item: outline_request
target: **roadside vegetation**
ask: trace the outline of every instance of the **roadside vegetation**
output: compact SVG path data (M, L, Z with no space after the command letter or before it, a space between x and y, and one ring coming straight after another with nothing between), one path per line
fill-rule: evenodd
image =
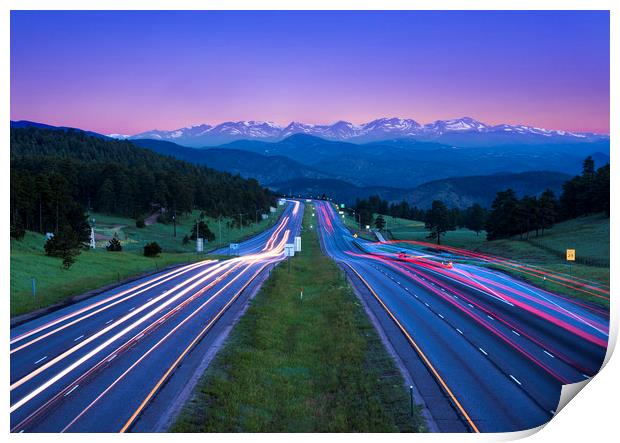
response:
M171 431L178 432L408 432L425 431L425 426L418 409L410 416L409 396L402 378L340 270L331 260L322 254L315 231L308 229L312 218L310 209L305 212L301 251L291 261L291 271L285 262L275 269L199 382L190 401L186 404ZM303 287L303 300L299 295Z
M140 228L135 227L135 220L130 218L93 213L88 216L95 219L96 233L105 239L97 240L97 249L83 249L70 268L63 267L63 258L45 255L45 235L26 230L20 241L11 237L10 312L11 317L60 302L72 296L148 272L152 272L174 264L188 263L205 258L205 254L195 254L195 241L183 242L183 237L191 234L192 226L201 211L193 211L177 218L177 236L173 237L173 225L156 223ZM267 219L239 229L240 226L225 228L228 219L222 219L222 238L205 245L205 252L216 249L221 245L225 247L231 242L239 242L273 225L283 209L278 206L278 211ZM155 242L162 247L163 252L154 257L145 257L143 253L145 244ZM117 252L110 252L106 248L115 237L119 240L122 250ZM207 222L219 237L218 222L206 217ZM32 278L36 278L36 296L32 295Z

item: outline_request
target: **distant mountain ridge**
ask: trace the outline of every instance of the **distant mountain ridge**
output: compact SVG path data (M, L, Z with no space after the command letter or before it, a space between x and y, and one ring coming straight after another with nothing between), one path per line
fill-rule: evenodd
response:
M365 123L357 125L347 121L339 121L328 125L292 122L285 126L265 121L247 121L225 122L216 125L202 124L171 130L151 130L132 135L108 134L111 138L130 139L150 139L170 141L186 146L195 147L213 146L240 140L258 140L274 142L295 134L306 134L334 141L349 141L355 143L364 143L381 140L407 138L423 141L434 141L462 146L476 144L484 146L500 143L585 142L609 139L608 135L585 132L584 133L559 130L552 130L525 125L511 125L507 124L489 125L469 117L463 117L457 119L439 120L423 125L412 119L396 118L381 118Z

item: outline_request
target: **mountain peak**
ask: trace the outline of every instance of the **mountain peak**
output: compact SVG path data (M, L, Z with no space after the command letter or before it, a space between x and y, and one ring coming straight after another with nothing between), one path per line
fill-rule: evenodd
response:
M581 142L608 139L609 136L586 133L579 133L557 130L551 130L524 125L512 125L508 124L490 125L468 116L436 121L422 125L413 119L396 117L383 117L361 124L355 124L345 120L340 120L330 124L311 124L292 120L286 127L273 122L256 120L222 122L215 125L201 124L170 131L152 130L129 136L118 134L110 134L115 138L146 138L171 141L193 147L212 146L246 139L272 142L279 141L296 134L305 134L329 140L348 141L359 143L401 138L406 138L424 141L438 141L458 145L464 137L479 142L485 138L513 143L525 142L527 143L557 141Z

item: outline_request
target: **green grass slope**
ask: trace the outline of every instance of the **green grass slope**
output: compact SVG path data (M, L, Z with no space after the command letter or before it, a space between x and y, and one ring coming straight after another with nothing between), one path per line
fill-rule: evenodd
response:
M105 247L107 240L99 241L95 250L85 250L78 256L75 264L68 270L62 269L62 259L45 256L43 247L46 240L43 235L28 231L22 241L11 239L10 264L10 312L12 317L60 302L72 296L140 274L157 270L173 264L192 262L205 257L195 253L195 242L191 241L188 245L183 245L182 240L183 236L190 233L193 222L198 215L196 210L194 213L179 217L177 225L177 238L173 237L173 226L157 223L138 230L135 226L135 219L99 214L91 214L90 218L96 218L96 233L112 237L116 232L123 245L123 252L106 252ZM216 234L216 240L205 247L205 251L243 240L271 226L278 217L282 209L280 206L277 214L272 214L270 218L240 229L225 229L226 219L222 220L222 237L220 242L217 220L207 219L210 229ZM163 252L159 257L153 258L143 257L143 245L154 240L162 246ZM32 277L36 278L36 297L32 295Z

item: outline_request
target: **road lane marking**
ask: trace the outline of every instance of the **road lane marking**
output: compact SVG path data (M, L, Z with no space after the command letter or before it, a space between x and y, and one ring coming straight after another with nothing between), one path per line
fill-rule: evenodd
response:
M488 318L492 320L494 320L494 318L492 316L488 315L487 316Z
M11 339L10 344L12 344L31 336L39 332L55 325L65 320L72 318L97 307L109 301L115 301L107 305L68 323L54 330L42 335L23 345L11 350L11 354L42 339L52 334L68 327L107 309L119 303L135 296L149 289L188 272L202 266L213 263L217 263L217 260L207 260L205 261L196 263L162 275L116 294L98 302L92 304L67 315L63 316ZM118 298L131 293L132 291L136 292L124 298L117 300ZM153 284L150 288L143 287Z
M128 419L119 432L124 434L134 422L141 412L148 404L161 387L168 379L174 370L184 358L202 338L211 327L223 314L228 308L239 296L267 266L267 263L257 271L208 323L182 352L155 385L129 419ZM242 275L250 267L246 267L241 273L203 304L203 306L214 298L225 289L234 281ZM176 326L178 327L192 317L189 317L180 324ZM169 332L158 344L174 331ZM194 313L200 312L197 309Z
M517 332L513 330L512 331L515 335L519 336L521 335Z
M479 347L477 348L486 356L488 356L488 353L483 349Z
M443 315L438 313L437 315L441 318L444 319L444 316Z
M522 384L519 380L512 375L510 374L509 376L519 385L521 386Z
M474 432L479 433L480 431L469 415L465 410L452 391L440 375L422 350L411 336L398 320L368 283L361 275L358 271L354 269L351 265L347 263L349 267L359 278L366 286L377 300L383 307L402 332L406 337L412 346L433 374L457 408L461 413Z
M80 335L80 336L76 338L73 340L74 342L78 341L84 337L84 335Z
M47 356L45 356L41 358L34 363L35 364L37 364L41 362L47 358Z
M456 331L462 335L463 335L463 333L460 329L456 328Z
M547 351L548 350L544 350L543 349L544 353L553 358L555 358L555 356Z
M132 308L127 311L130 312L131 312L136 309L136 307L132 307Z
M105 325L109 324L115 320L113 319L111 319L105 323Z
M75 385L74 387L69 390L69 391L64 394L64 398L65 397L69 395L75 390L79 387L79 385Z
M133 322L124 329L76 361L65 368L10 407L11 413L22 406L36 396L104 348L118 339L132 329L138 326L160 312L168 305L174 302L188 292L200 285L221 270L228 268L230 265L234 265L233 269L241 265L237 262L229 261L191 277L177 286L179 288L185 286L191 281L196 280L190 285L168 300L142 317ZM128 315L91 336L86 340L81 342L77 345L39 367L10 386L11 390L15 389L32 378L83 347L105 333L144 310L148 309L150 305L154 304L159 299L156 299L151 302L144 305L133 313ZM230 268L227 272L231 272Z

